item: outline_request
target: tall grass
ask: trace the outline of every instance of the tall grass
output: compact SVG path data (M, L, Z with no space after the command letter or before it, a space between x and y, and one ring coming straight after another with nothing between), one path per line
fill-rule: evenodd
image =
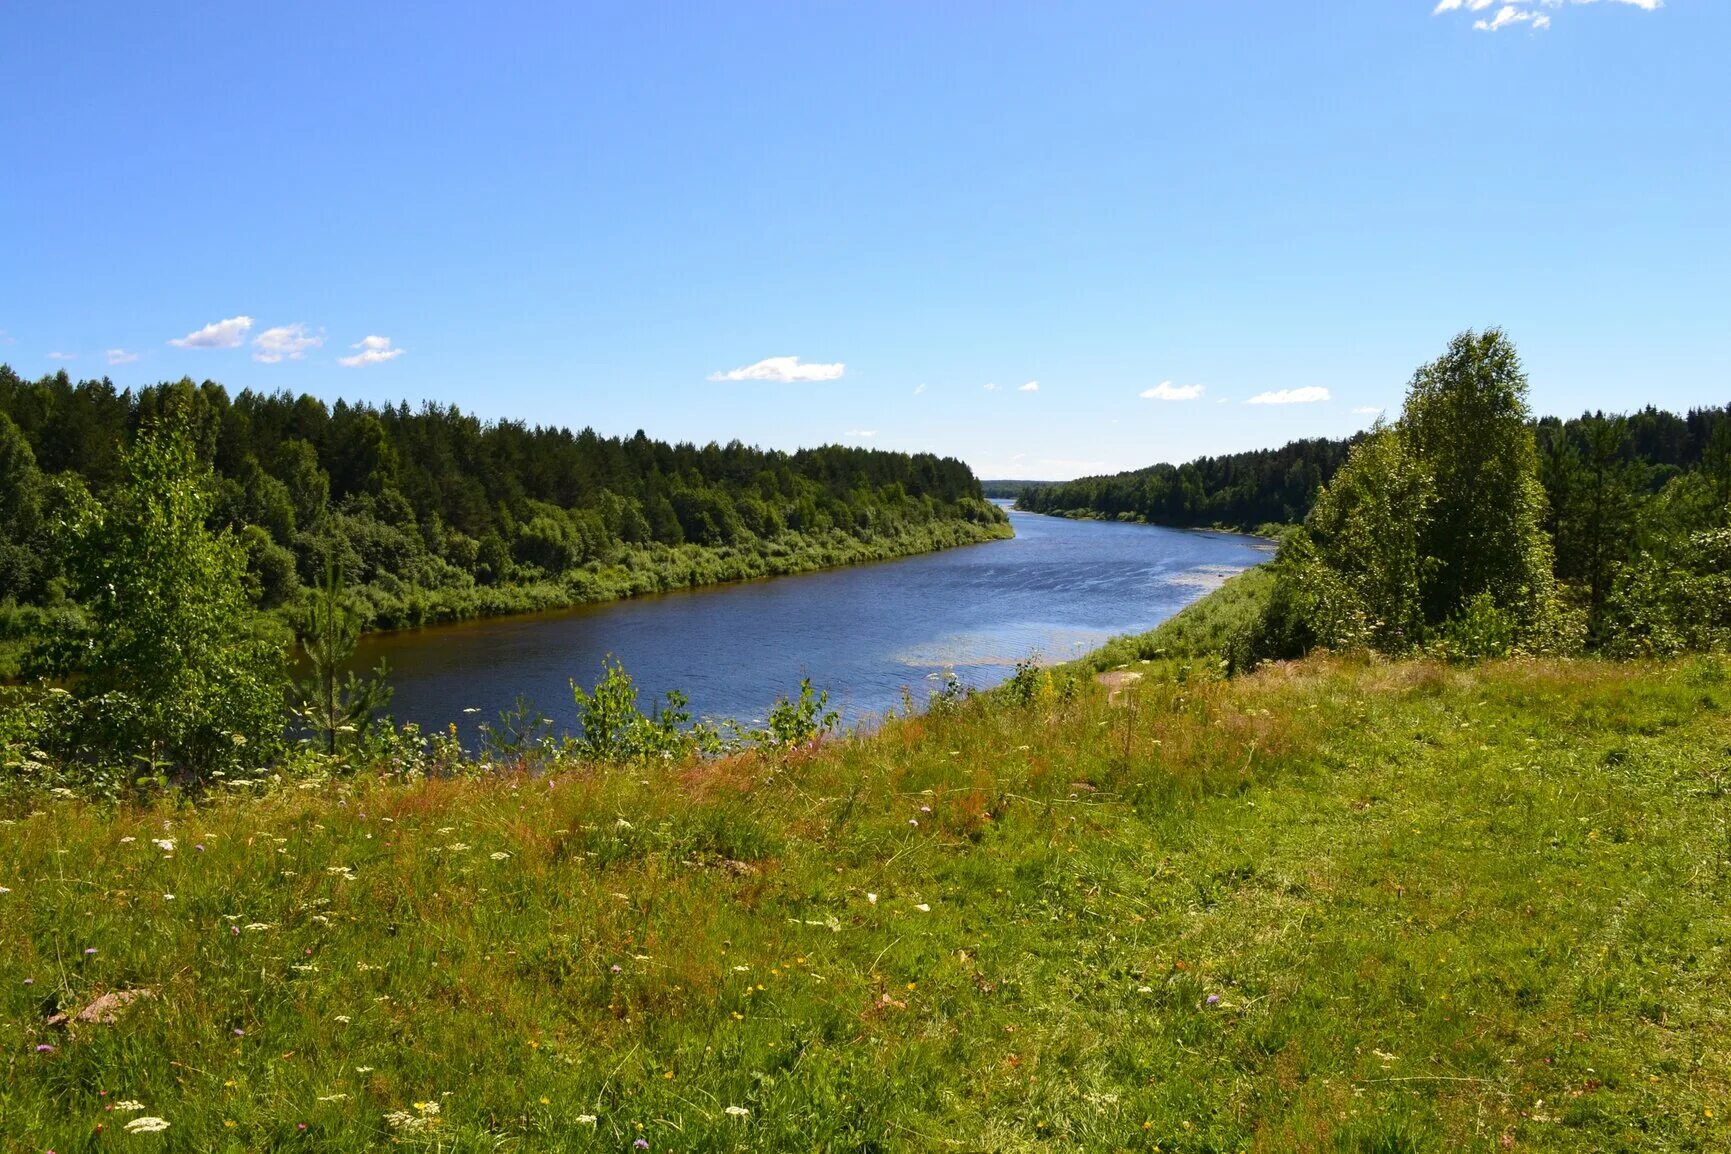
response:
M119 809L57 801L0 825L0 1136L23 1150L485 1149L826 1150L1706 1150L1726 1147L1725 943L1731 936L1731 688L1722 665L1703 659L1666 664L1506 663L1472 668L1316 659L1225 682L1159 662L1114 699L1091 683L1069 700L986 695L810 751L527 777L309 782L258 797ZM48 1016L116 990L150 990L108 1025L49 1026ZM124 1133L141 1116L169 1123L160 1133Z

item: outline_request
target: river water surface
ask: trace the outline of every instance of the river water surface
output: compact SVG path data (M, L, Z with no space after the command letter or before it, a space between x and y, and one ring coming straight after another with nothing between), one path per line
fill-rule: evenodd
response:
M1263 542L1244 537L1011 513L1016 538L899 560L560 611L431 627L363 638L356 660L360 668L389 660L395 692L391 714L433 730L455 721L466 738L524 694L564 732L576 725L569 680L589 687L599 678L605 656L614 654L638 682L642 707L674 687L687 692L694 715L759 721L779 694L797 694L800 677L809 676L851 723L899 704L904 686L922 703L947 668L969 686L986 687L1006 679L1018 660L1036 654L1046 662L1068 659L1117 635L1150 629L1230 575L1266 559Z

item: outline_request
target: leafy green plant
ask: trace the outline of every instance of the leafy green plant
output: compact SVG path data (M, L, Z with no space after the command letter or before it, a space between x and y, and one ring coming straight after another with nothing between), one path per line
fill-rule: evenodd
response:
M170 409L124 456L125 481L103 502L79 507L60 529L69 577L86 611L82 627L70 624L40 652L37 669L66 678L84 717L61 736L64 750L86 764L130 762L144 778L200 784L227 767L264 760L280 743L285 668L281 648L249 627L254 612L246 596L246 553L235 534L206 528L212 505L210 470L199 459L184 414Z
M779 697L769 712L767 727L767 744L783 748L790 748L814 743L835 728L839 721L839 712L828 709L828 691L815 691L809 678L802 678L798 699Z
M364 746L392 696L388 666L382 659L370 677L360 679L351 671L341 673L342 668L354 655L360 628L360 615L347 593L340 568L331 562L295 622L297 635L311 673L297 685L300 700L294 712L311 737L331 757L336 757L342 747Z

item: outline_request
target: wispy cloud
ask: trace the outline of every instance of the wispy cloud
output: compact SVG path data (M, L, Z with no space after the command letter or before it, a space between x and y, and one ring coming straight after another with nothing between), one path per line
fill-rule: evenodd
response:
M1362 415L1373 415L1382 413L1384 411L1381 407L1371 406L1358 406L1351 409L1351 413Z
M999 391L1000 387L996 382L988 382L983 385L983 389L986 391Z
M255 322L250 316L241 315L208 324L182 338L171 339L168 343L176 347L205 349L214 348L235 348L243 344L246 334Z
M142 355L136 352L130 352L122 348L107 349L105 354L107 362L110 366L116 366L128 364L138 361Z
M52 351L47 354L48 359L56 361L69 361L77 359L78 354L59 351Z
M917 396L921 395L926 391L927 387L926 383L921 383L914 388L912 395Z
M1263 405L1275 405L1325 402L1332 399L1328 388L1317 386L1309 386L1295 389L1284 389L1260 393L1246 400L1244 404Z
M862 439L868 439L877 436L877 430L869 429L857 429L847 431L844 435L849 438Z
M1017 391L1024 392L1036 392L1040 389L1040 384L1038 380L1031 380L1018 387Z
M804 363L796 356L776 356L729 371L713 373L707 378L712 381L769 381L783 383L816 382L840 379L845 373L845 363Z
M1495 32L1508 27L1525 25L1535 32L1551 28L1552 20L1551 12L1568 7L1600 3L1616 3L1651 12L1664 7L1664 0L1511 0L1438 0L1433 9L1433 16L1455 12L1480 13L1496 9L1487 16L1474 20L1472 26L1476 31Z
M256 361L269 364L279 363L285 359L294 360L303 359L307 351L322 346L324 339L322 332L316 334L308 332L304 324L296 323L267 329L254 338L252 358Z
M1205 392L1205 386L1198 384L1175 386L1169 379L1139 393L1140 398L1167 401L1185 401L1197 399Z
M347 367L357 367L389 361L403 354L406 350L393 347L389 337L369 335L350 347L359 350L355 355L338 358L338 364Z

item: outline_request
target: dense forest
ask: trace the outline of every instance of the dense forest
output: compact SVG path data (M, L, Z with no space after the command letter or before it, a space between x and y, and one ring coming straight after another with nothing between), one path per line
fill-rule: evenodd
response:
M1308 514L1320 490L1343 464L1362 436L1296 440L1280 448L1201 458L1178 466L1164 463L1127 473L1082 478L1059 484L1030 485L1015 493L1018 509L1049 514L1143 521L1181 527L1219 527L1252 530L1269 524L1297 524ZM1731 407L1695 409L1681 416L1649 406L1623 418L1592 412L1570 420L1546 417L1533 424L1541 462L1541 475L1553 510L1568 505L1576 462L1591 458L1595 468L1616 467L1627 482L1649 494L1659 492L1674 475L1700 468L1709 457L1717 430L1731 423Z
M211 528L234 530L245 549L253 602L262 609L289 607L335 569L372 628L579 602L914 552L1007 534L1003 512L987 503L969 467L954 459L834 446L785 453L732 444L689 445L506 421L487 423L454 407L334 403L287 393L227 392L220 384L183 381L134 391L117 390L107 379L73 382L64 372L30 382L0 365L0 608L13 632L29 627L27 610L68 605L67 579L55 533L85 504L101 501L124 478L126 453L144 430L171 412L188 423L197 455L212 471Z
M1317 647L1472 658L1518 653L1598 653L1633 656L1731 648L1731 409L1701 409L1679 416L1649 408L1627 417L1591 414L1568 421L1532 419L1519 357L1505 334L1461 333L1443 356L1415 372L1400 419L1347 442L1300 442L1284 477L1270 466L1274 455L1244 455L1268 479L1268 502L1290 502L1283 520L1303 522L1285 535L1271 570L1237 600L1225 657L1234 668L1305 653ZM1103 503L1089 514L1141 516L1114 503L1127 498L1152 471L1059 487ZM1315 464L1337 451L1345 457L1304 495L1297 488L1303 461ZM1040 508L1065 508L1049 489L1030 492L1023 503ZM1249 502L1253 486L1217 489ZM1190 476L1226 476L1217 461Z

